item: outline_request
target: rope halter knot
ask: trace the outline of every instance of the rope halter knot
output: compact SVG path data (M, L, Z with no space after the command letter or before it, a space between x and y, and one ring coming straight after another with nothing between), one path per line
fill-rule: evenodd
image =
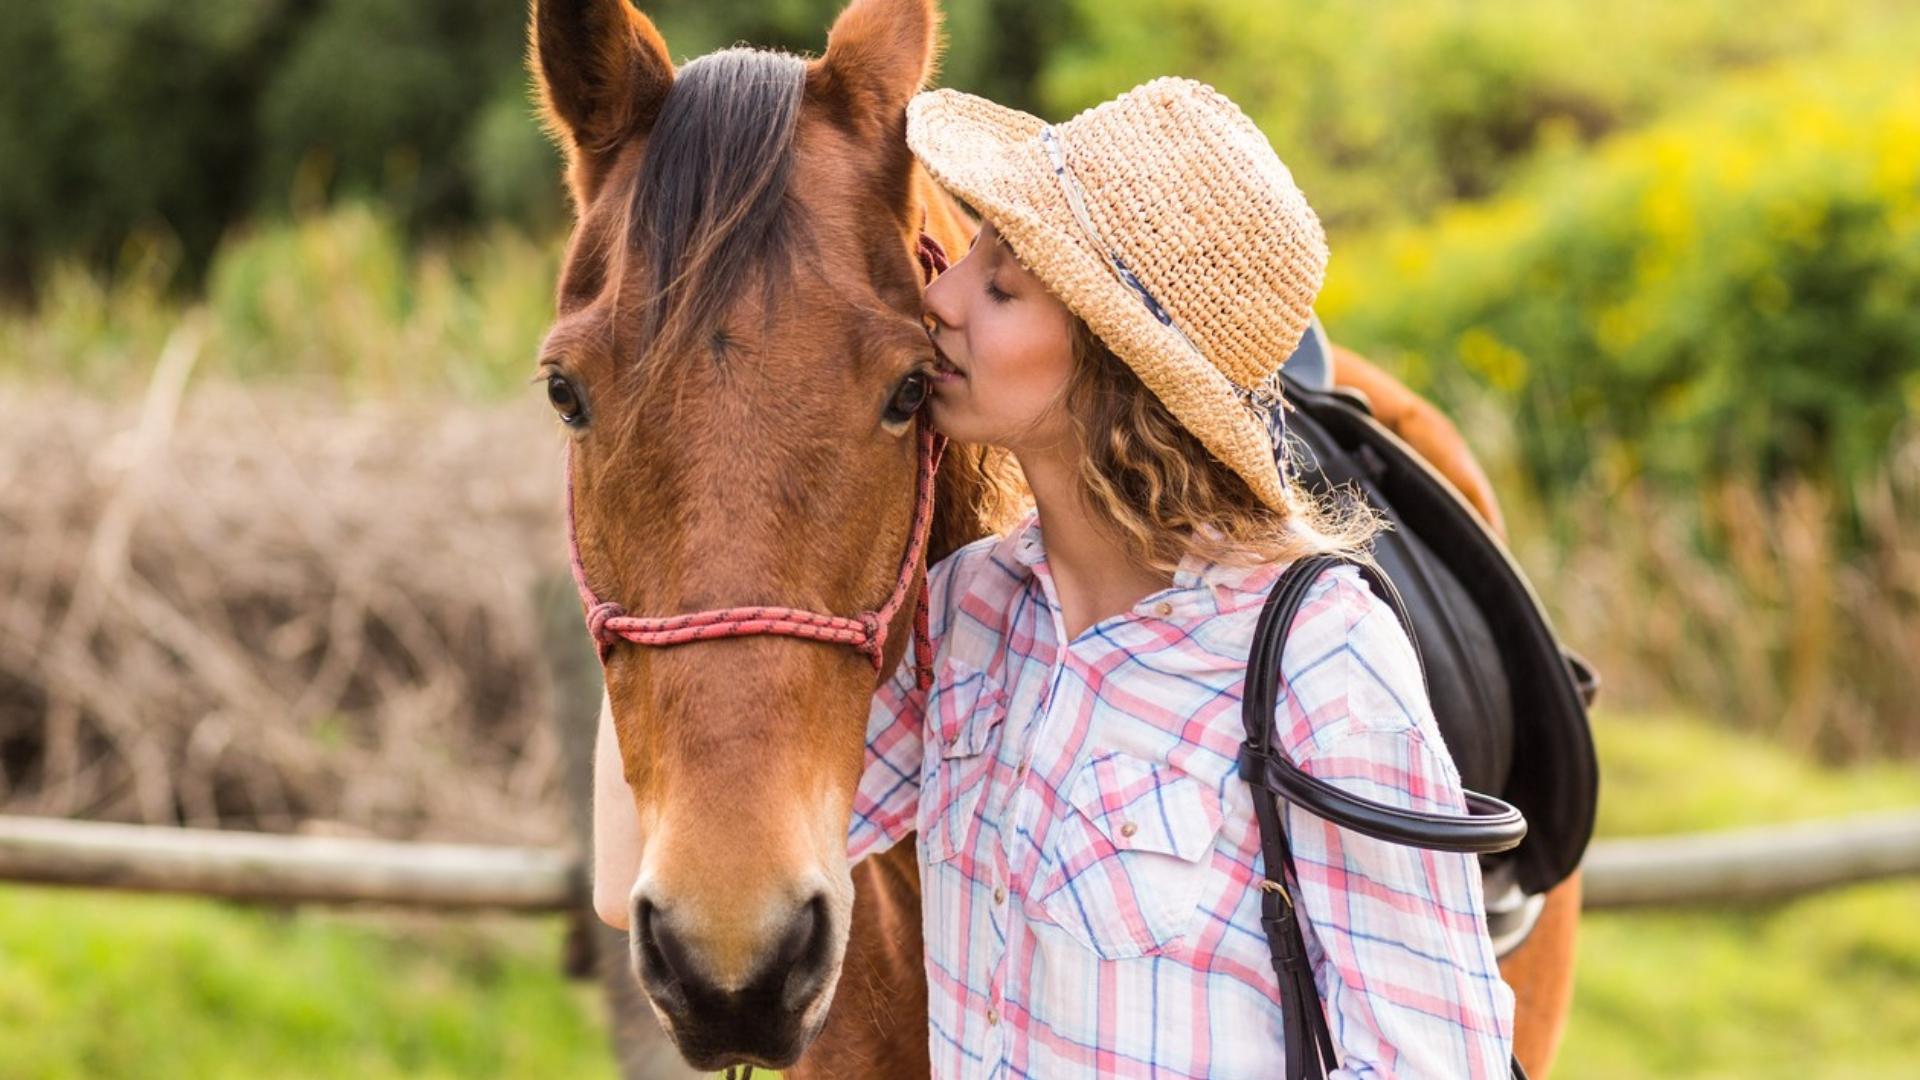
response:
M610 632L606 624L613 618L626 615L625 609L616 602L600 602L592 605L587 612L587 624L589 633L596 642L604 644L610 642Z

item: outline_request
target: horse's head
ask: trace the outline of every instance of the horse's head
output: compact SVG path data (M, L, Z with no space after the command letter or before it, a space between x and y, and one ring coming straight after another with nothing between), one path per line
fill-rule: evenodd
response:
M919 455L918 403L929 388L930 344L921 320L919 268L912 254L927 200L904 140L904 108L932 65L937 17L931 0L855 0L835 24L821 59L733 48L675 68L655 27L624 0L538 0L532 23L532 57L552 125L567 154L576 219L539 368L567 428L580 567L595 593L635 616L662 616L758 604L848 615L878 608L893 589L909 542ZM635 971L670 1033L693 1064L789 1063L818 1030L841 968L853 895L844 848L870 700L881 673L893 673L913 639L912 595L891 620L880 662L847 646L787 636L732 636L669 648L617 643L606 652L605 675L624 771L634 795L644 843L631 910Z

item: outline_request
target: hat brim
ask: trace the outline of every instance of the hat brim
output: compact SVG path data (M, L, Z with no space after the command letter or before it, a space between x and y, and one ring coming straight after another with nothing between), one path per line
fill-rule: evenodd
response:
M917 94L908 107L907 140L918 159L936 181L985 217L1008 242L1020 263L1040 280L1137 374L1141 381L1219 461L1235 471L1268 507L1284 511L1289 507L1267 427L1233 392L1233 383L1214 364L1195 352L1178 330L1159 321L1137 294L1121 283L1076 218L1038 136L1047 124L1027 113L949 88Z

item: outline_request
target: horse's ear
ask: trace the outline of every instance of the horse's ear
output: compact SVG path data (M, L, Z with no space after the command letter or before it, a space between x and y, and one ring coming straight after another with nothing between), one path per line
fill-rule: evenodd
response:
M648 134L672 85L675 71L663 40L653 23L626 0L534 0L529 29L529 64L535 74L550 127L567 152L576 196L590 196L607 164L627 140Z
M836 111L856 125L903 130L905 103L929 81L937 65L940 13L934 0L852 0L833 24L824 56L810 65L808 73L809 93L836 106Z

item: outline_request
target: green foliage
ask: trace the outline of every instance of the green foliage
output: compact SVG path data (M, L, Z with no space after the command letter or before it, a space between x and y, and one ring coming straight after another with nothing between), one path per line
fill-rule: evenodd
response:
M204 260L233 216L246 202L255 141L246 114L249 91L260 83L262 57L289 28L291 5L273 0L238 5L218 0L99 0L86 4L16 0L0 25L0 163L0 285L22 286L38 256L54 252L83 253L97 265L115 266L118 246L134 233L160 234L182 247L188 261Z
M482 224L507 223L523 225L536 234L557 234L569 213L561 161L536 119L537 111L524 88L516 83L495 94L475 117L459 159L463 170L471 177L473 206Z
M1042 97L1050 112L1065 116L1157 75L1182 74L1212 83L1241 105L1267 134L1322 216L1338 231L1420 216L1450 201L1492 194L1539 149L1586 142L1636 123L1735 69L1880 35L1887 25L1914 26L1914 12L1896 0L1693 0L1633 0L1597 5L1587 0L1530 0L1526 3L1401 0L1078 0L1082 34L1064 43L1042 75Z
M1547 170L1506 198L1447 211L1434 222L1340 249L1321 310L1338 336L1453 404L1487 391L1513 416L1520 460L1543 491L1563 490L1592 475L1611 485L1639 476L1688 487L1724 477L1774 482L1787 474L1831 479L1842 493L1883 466L1893 437L1920 404L1920 78L1904 55L1821 61L1736 83L1707 101Z
M18 290L50 256L79 254L97 269L119 271L125 239L174 244L185 282L197 282L222 231L261 209L310 208L340 196L385 200L411 235L489 217L552 228L564 215L555 156L534 121L524 57L525 7L446 0L98 0L85 4L19 0L0 27L0 161L0 285ZM1575 0L1515 4L1406 0L1388 6L1357 0L943 0L947 44L940 82L1034 111L1065 115L1161 73L1207 78L1241 102L1275 142L1336 229L1418 216L1449 201L1494 193L1542 149L1582 143L1638 122L1736 68L1912 30L1915 12L1898 0L1707 0L1685 5L1633 0L1600 8ZM740 41L817 54L844 0L651 0L644 2L680 60Z
M393 221L371 208L357 205L252 231L223 249L209 276L206 300L218 338L208 349L227 374L245 377L316 377L352 392L380 394L439 393L462 399L494 395L520 385L531 371L533 353L552 315L551 284L557 274L558 250L502 226L456 243L409 249Z
M338 199L378 200L412 239L489 219L550 231L566 216L558 157L537 123L525 58L526 8L523 3L475 4L462 0L95 0L87 4L18 0L0 23L0 182L0 291L20 293L56 258L77 256L97 271L121 272L156 245L170 248L169 265L181 283L198 285L222 233L260 211L313 210ZM1073 26L1068 0L948 0L945 82L1024 106L1047 53ZM682 60L739 41L818 54L843 0L659 0L645 4Z
M527 100L520 62L524 47L524 11L519 4L476 5L462 0L329 0L269 63L257 106L259 194L266 202L331 194L378 195L390 200L404 221L426 223L472 219L474 177L463 149L480 112L504 91ZM529 108L525 112L524 140L538 143Z
M945 40L937 84L982 94L1014 107L1031 109L1037 106L1035 82L1054 49L1078 33L1074 0L940 0ZM740 41L815 55L824 51L827 29L850 0L642 0L638 6L655 20L677 58L693 57Z
M0 284L18 291L51 256L79 256L99 270L124 270L124 243L173 245L172 265L195 281L224 231L256 209L350 194L390 199L409 226L470 220L477 202L471 167L529 153L542 140L528 113L517 146L508 151L497 129L486 136L484 161L469 152L477 114L504 94L526 98L521 62L525 12L520 4L473 5L455 0L269 0L238 4L217 0L95 0L87 4L18 0L0 26L0 161Z

